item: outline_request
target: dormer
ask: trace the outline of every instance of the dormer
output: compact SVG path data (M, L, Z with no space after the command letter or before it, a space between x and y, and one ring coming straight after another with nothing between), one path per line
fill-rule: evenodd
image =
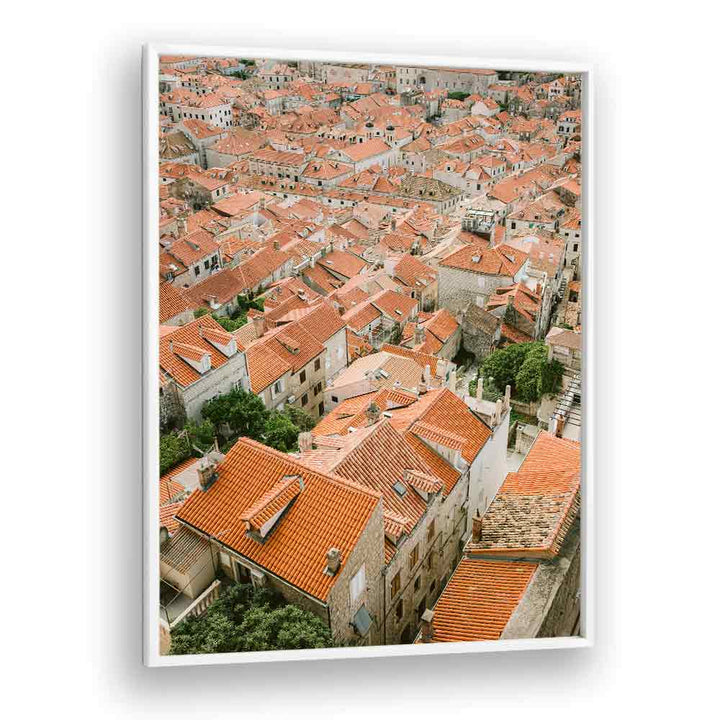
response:
M263 543L284 514L303 490L305 486L302 476L298 475L289 475L284 477L276 483L251 506L244 511L240 517L245 524L247 535L258 542Z
M183 360L199 373L203 374L210 371L211 367L211 362L210 353L202 348L196 346L183 343L179 343L170 341L170 351Z
M226 357L231 357L237 353L237 345L235 337L231 333L210 327L199 326L199 333L201 337L212 345Z
M431 475L417 471L406 469L403 476L403 482L407 485L411 487L426 501L433 495L441 492L443 485L439 479Z

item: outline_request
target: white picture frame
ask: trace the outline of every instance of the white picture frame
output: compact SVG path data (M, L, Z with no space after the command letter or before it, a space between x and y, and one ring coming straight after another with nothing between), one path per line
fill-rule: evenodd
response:
M304 51L265 47L231 46L224 47L149 43L143 47L142 64L143 94L143 313L141 320L143 331L143 423L142 427L143 443L143 662L150 667L158 667L421 655L437 655L524 650L585 648L593 646L595 639L595 523L594 510L595 426L593 413L596 391L595 383L594 222L594 151L593 70L587 63L550 62L537 60L357 52ZM582 473L581 522L581 636L534 639L377 646L178 656L160 654L158 630L159 603L158 586L160 549L157 512L159 497L157 470L159 460L158 397L158 331L159 321L158 292L158 186L157 179L159 94L157 78L160 55L187 55L233 57L268 57L280 59L438 66L577 73L582 76L583 210L582 244L583 270Z

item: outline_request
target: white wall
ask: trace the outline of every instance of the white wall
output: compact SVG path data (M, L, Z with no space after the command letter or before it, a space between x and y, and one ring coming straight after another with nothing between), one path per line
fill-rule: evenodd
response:
M68 322L40 322L47 353L26 353L6 385L5 407L13 414L6 436L6 478L25 477L29 457L52 479L53 502L33 503L31 524L27 511L5 513L3 529L21 551L6 553L12 620L6 623L6 713L13 717L42 717L168 719L237 718L255 697L254 718L384 717L400 711L415 718L592 719L617 715L620 708L634 715L705 717L715 704L715 621L701 612L690 622L669 625L694 597L712 598L706 553L688 551L684 542L663 542L661 552L638 552L668 526L700 547L714 547L717 486L708 484L690 513L678 513L677 478L709 478L715 423L711 403L696 403L688 421L671 427L672 439L658 451L656 418L666 417L667 395L658 391L676 371L674 351L658 354L638 372L627 372L627 356L641 357L671 328L682 328L683 337L701 338L693 362L698 375L712 378L715 361L705 315L670 301L638 322L634 309L647 305L648 278L676 277L678 233L675 223L653 225L651 251L646 243L648 215L663 215L668 193L667 151L672 135L657 113L670 88L683 88L682 98L703 98L703 113L711 113L715 39L709 6L691 0L680 8L655 6L651 33L645 8L626 3L584 4L552 13L552 23L538 33L537 3L479 6L466 0L449 10L422 3L410 14L405 5L371 1L352 15L335 3L282 3L271 14L263 5L214 4L206 22L196 3L176 1L168 24L168 6L130 0L120 8L87 3L18 5L10 16L3 50L23 71L8 74L13 97L55 108L67 106L67 83L53 81L52 67L73 74L73 113L30 113L21 120L27 136L44 137L49 123L72 151L63 165L63 186L75 188L84 202L71 223L56 222L53 262L33 265L33 294L22 272L6 274L7 308L20 296L28 318L47 318L48 301L72 314ZM597 71L597 218L596 305L597 356L596 491L598 634L595 649L305 663L147 670L140 663L141 508L139 500L141 308L140 217L140 44L149 38L178 42L375 50L589 61ZM697 143L677 147L696 175L673 188L673 203L682 209L715 206L717 150L712 144L698 156ZM3 158L14 184L31 187L47 158L44 144L9 143ZM36 195L13 192L7 237L28 237L28 221L38 216ZM66 218L67 193L43 193L43 217ZM693 244L707 266L718 261L714 234L698 233ZM5 506L27 509L27 482L6 482ZM41 585L18 596L28 563L45 558ZM695 287L693 306L714 307L714 284ZM27 393L43 377L42 425ZM72 548L72 562L61 553L49 561L48 547ZM71 330L73 353L51 352L67 346ZM19 119L3 115L14 130Z

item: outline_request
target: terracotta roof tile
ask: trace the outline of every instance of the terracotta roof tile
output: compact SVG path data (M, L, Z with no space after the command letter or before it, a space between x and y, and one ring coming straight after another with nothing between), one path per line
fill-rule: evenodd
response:
M344 566L380 502L380 495L353 483L309 468L291 457L243 437L232 448L218 467L218 478L206 491L196 490L178 514L180 520L217 539L223 544L305 592L324 602L338 575L325 574L327 550L334 547L340 549ZM289 476L300 476L305 486L262 544L249 536L242 515L279 482Z
M539 434L518 473L509 473L482 519L482 538L476 543L469 541L466 552L475 555L496 555L516 557L551 558L557 555L568 532L580 510L580 443L555 437L544 431Z
M537 568L536 563L492 561L463 558L435 605L433 622L435 630L433 642L446 642L498 640L522 598Z
M173 284L166 282L161 282L159 288L159 301L160 323L164 323L176 316L190 309L190 305L179 290Z

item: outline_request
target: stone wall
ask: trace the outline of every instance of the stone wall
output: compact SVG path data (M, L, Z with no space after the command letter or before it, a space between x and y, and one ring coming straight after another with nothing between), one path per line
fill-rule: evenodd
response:
M483 307L486 299L493 293L496 288L511 285L514 281L513 277L498 275L487 275L465 270L447 267L440 265L439 270L439 305L454 314L458 314L470 304L478 304ZM481 299L478 303L478 295Z
M381 629L383 600L384 532L382 512L382 502L379 502L360 539L356 544L351 555L343 563L342 569L328 596L329 620L333 638L336 643L359 645L382 643ZM364 605L373 620L368 636L363 639L355 632L351 623L356 613ZM351 580L364 564L365 568L366 588L353 602L350 592Z
M569 636L578 625L580 606L579 598L581 578L580 519L578 515L566 538L560 553L554 560L539 561L537 569L523 597L504 630L501 639Z
M180 390L187 415L191 419L200 420L202 407L209 400L220 394L225 394L231 391L237 383L248 390L249 384L246 361L244 352L239 352L227 359L226 363L214 369L202 376L192 384Z

